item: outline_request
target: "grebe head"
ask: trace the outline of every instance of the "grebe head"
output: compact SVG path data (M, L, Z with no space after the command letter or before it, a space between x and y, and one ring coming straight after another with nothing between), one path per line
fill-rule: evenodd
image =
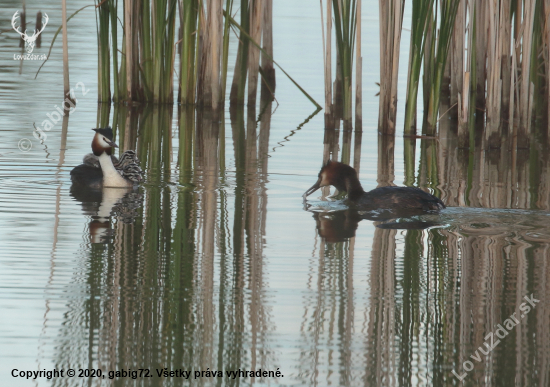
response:
M113 140L113 133L111 127L107 127L105 128L99 128L93 129L96 133L92 141L92 149L95 156L99 156L105 152L110 156L112 153L112 147L118 147L116 143Z
M362 191L355 169L348 165L335 161L328 160L319 173L317 182L304 193L303 197L305 198L320 188L326 186L332 185L340 192L345 191L349 191L351 187L356 187Z

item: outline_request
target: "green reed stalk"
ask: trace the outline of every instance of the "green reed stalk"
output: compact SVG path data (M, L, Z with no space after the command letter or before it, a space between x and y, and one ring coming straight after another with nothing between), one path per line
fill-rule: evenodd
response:
M152 87L154 75L153 65L153 48L151 18L151 5L149 1L143 0L142 2L141 15L141 23L140 40L141 44L140 48L141 68L142 68L141 75L144 95L146 100L150 101L154 100Z
M98 103L97 116L96 127L100 128L104 128L108 126L109 126L110 118L110 110L111 106L110 103Z
M437 6L435 9L436 14L429 18L427 27L425 33L425 40L423 56L423 78L422 76L423 86L422 90L423 92L423 109L424 113L423 117L422 126L424 127L426 123L428 108L429 110L430 93L432 85L433 79L432 75L434 66L436 61L436 46L437 28L436 24L437 16Z
M132 24L134 34L139 33L139 46L135 45L133 49L139 49L139 56L136 52L135 58L139 58L139 89L144 91L140 99L146 101L157 103L171 103L173 99L173 79L175 55L174 47L175 27L175 21L177 10L177 0L161 0L153 2L143 1L136 6L134 16L139 21Z
M168 7L168 13L166 19L167 30L165 37L164 74L164 81L163 90L164 90L162 102L167 103L173 103L173 80L175 64L175 47L174 43L175 33L175 23L177 11L177 0L169 0Z
M153 92L153 102L157 103L162 101L161 88L163 83L164 67L163 63L164 59L165 44L164 43L165 19L167 3L167 0L157 0L152 3L152 27L153 55L153 74L151 87Z
M434 0L420 0L412 2L411 40L408 77L407 92L405 115L404 134L409 135L414 134L416 123L416 111L418 88L422 58L425 43L429 17L431 17Z
M110 87L110 65L109 42L109 5L106 3L102 3L97 9L98 33L98 101L103 102L110 103L111 98Z
M197 24L197 19L198 15L197 11L198 5L197 0L183 0L179 2L180 18L180 22L182 30L182 36L180 62L180 103L186 105L195 103L195 48L196 36L195 32Z
M333 5L335 32L336 37L337 53L341 64L340 68L342 80L343 113L344 125L351 126L352 112L352 88L353 58L356 30L356 20L355 16L356 8L356 0L333 0Z
M120 69L118 74L119 84L119 101L122 101L124 98L124 93L126 92L127 88L126 64L126 57L125 53L126 51L124 42L121 47L121 54ZM124 34L123 36L123 43L124 41ZM114 71L118 71L115 68Z
M108 3L111 25L111 33L112 55L113 82L114 89L113 96L113 101L118 102L119 98L119 90L118 67L118 55L117 34L118 28L117 13L117 9L116 0L109 0Z
M428 133L433 133L437 124L440 100L441 86L447 59L458 7L461 0L441 0L440 3L441 10L439 32L437 42L437 51L434 58L435 62L433 65L432 79L427 116Z

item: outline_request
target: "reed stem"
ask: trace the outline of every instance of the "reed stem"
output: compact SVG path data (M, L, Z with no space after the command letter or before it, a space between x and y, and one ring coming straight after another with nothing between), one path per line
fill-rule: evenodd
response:
M427 31L432 13L434 0L419 0L412 3L411 40L408 77L406 105L405 112L404 135L411 135L416 133L416 117L418 88L422 58L427 36Z
M101 3L97 9L98 31L98 102L111 103L110 82L110 63L109 40L109 6L106 2ZM66 38L64 35L64 43Z
M182 105L195 104L195 50L197 18L198 15L197 10L198 5L196 0L181 0L179 3L180 17L180 22L182 25L182 46L180 60L180 101Z
M240 13L241 18L240 21L240 30L238 50L236 63L230 98L230 104L242 105L244 104L246 80L247 79L248 63L249 41L246 36L249 32L250 21L248 0L241 0ZM226 13L226 19L228 16Z
M395 135L397 107L397 90L399 59L399 54L403 16L403 11L404 1L400 0L393 0L391 1L379 0L380 26L380 53L381 57L380 66L380 90L379 113L378 128L380 133Z
M69 72L68 49L67 24L66 0L62 0L62 16L63 38L63 64L64 92L64 96L70 98L70 89ZM40 28L37 21L37 30L40 30ZM39 11L40 20L41 24L41 13ZM39 46L39 43L36 44Z

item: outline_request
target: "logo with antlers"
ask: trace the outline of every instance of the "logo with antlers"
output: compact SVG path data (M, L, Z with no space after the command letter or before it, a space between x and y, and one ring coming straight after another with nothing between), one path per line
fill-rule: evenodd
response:
M24 33L19 30L20 27L16 27L16 22L19 17L18 12L20 11L16 11L12 19L12 26L14 30L18 33L25 42L26 49L29 54L33 51L37 39L44 29L47 24L49 19L47 14L44 14L43 20L42 27L39 31L35 30L33 34L30 36L27 35L27 31L26 28Z

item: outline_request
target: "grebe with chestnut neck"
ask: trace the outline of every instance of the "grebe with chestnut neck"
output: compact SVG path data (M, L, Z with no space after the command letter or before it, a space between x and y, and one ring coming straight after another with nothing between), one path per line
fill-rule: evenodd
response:
M124 152L119 160L112 156L112 149L119 147L113 140L113 133L111 127L101 128L93 129L96 133L92 141L92 148L93 154L85 156L82 164L74 168L71 172L71 179L74 184L92 189L100 189L104 187L121 188L130 188L139 183L142 179L142 171L139 165L139 161L134 151L128 151Z
M345 191L348 195L348 204L353 208L364 211L383 210L394 212L413 212L417 213L432 212L437 212L445 208L444 204L439 198L416 187L400 187L394 186L380 187L367 192L364 191L358 178L356 170L350 166L339 162L329 160L322 168L319 173L317 182L303 194L304 199L317 190L322 187L332 185L340 192Z

